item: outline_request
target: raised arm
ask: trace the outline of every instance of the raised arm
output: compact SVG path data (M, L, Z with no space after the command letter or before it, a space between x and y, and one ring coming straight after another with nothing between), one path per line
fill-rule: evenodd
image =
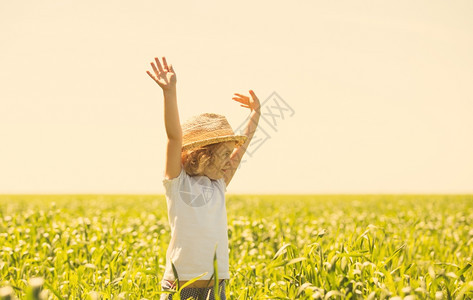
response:
M164 56L162 66L158 58L155 58L156 66L152 61L151 64L154 74L149 71L146 73L163 89L164 103L164 119L167 138L167 143L165 169L165 177L169 179L177 177L181 171L182 131L178 111L176 85L177 80L175 72L172 65L168 65Z
M227 186L228 186L236 171L237 170L242 158L252 139L257 128L259 120L261 114L260 109L260 104L259 100L255 94L252 90L249 91L251 98L240 94L235 93L236 97L231 98L239 103L240 101L242 107L249 108L251 111L249 120L244 129L243 134L247 136L247 139L245 143L239 147L235 148L230 157L232 167L226 175L225 180Z

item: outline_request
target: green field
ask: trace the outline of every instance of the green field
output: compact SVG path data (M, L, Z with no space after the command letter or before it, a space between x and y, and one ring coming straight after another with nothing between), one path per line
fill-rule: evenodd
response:
M230 271L233 277L228 281L226 294L229 299L473 299L473 196L408 195L306 196L277 195L271 196L227 195L227 204L230 250ZM102 196L98 195L0 196L0 287L12 287L14 295L21 299L36 291L31 285L42 285L42 296L46 299L158 299L165 260L165 254L170 237L164 196ZM30 280L38 277L44 278L43 284ZM2 293L8 293L8 288L3 288Z

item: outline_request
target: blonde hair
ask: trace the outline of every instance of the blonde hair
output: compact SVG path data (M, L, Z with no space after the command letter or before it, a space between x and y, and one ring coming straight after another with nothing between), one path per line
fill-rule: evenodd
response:
M221 143L214 143L194 149L188 150L184 150L181 155L181 158L184 169L190 176L203 175L203 172L207 166L211 165L215 160L215 155L217 150Z

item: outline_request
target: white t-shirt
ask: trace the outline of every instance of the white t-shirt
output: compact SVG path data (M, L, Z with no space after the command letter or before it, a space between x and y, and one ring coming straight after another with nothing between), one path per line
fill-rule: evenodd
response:
M166 267L163 280L175 281L171 264L172 260L180 280L189 280L207 272L200 280L210 279L213 273L213 261L216 244L217 246L217 262L219 279L229 279L229 259L228 236L227 218L224 194L226 190L226 185L224 179L212 180L206 176L188 176L183 167L178 177L171 179L163 178L163 183L167 202L169 223L171 228L171 240L166 253Z

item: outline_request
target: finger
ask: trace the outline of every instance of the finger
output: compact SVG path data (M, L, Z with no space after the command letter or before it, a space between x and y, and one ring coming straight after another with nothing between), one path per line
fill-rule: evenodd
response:
M232 99L239 102L243 102L247 103L249 99L240 98L234 97Z
M157 77L159 73L159 72L154 63L152 62L151 61L151 65L156 75Z
M247 96L236 93L233 93L236 95L244 98L249 98Z
M233 100L238 102L241 103L245 104L249 101L247 101L240 99L236 98L232 98Z
M240 105L240 106L245 108L249 108L249 106L245 105Z
M152 75L150 71L146 71L147 74L155 81L156 81L155 77Z
M249 92L252 97L257 98L257 97L253 90L249 90Z
M166 59L165 58L164 56L163 59L162 57L163 63L165 70L169 70Z
M159 71L163 72L163 69L160 62L159 63L159 59L156 57L155 59L157 67L158 67Z
M249 99L249 97L241 96L240 96L236 99L242 99L240 100L248 101Z
M171 72L175 73L174 68L173 70L173 66L174 65L170 64L170 68Z

